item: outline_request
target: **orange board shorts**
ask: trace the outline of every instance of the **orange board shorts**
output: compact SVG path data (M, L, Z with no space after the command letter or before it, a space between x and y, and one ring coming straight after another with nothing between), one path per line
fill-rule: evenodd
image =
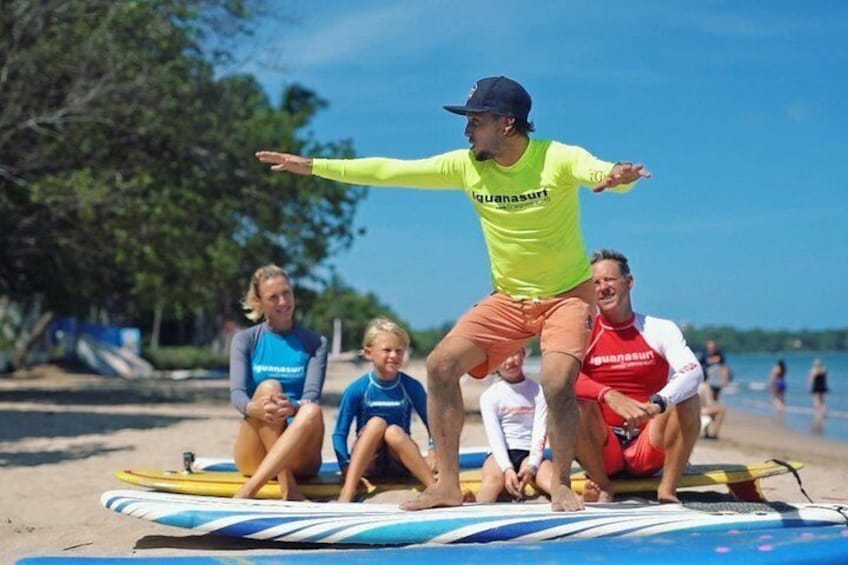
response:
M468 371L474 378L484 378L508 358L535 337L540 336L541 353L556 352L571 355L581 362L585 354L594 321L596 294L592 280L587 280L570 290L550 298L534 299L514 299L503 293L496 292L488 296L461 317L446 337L461 337L484 349L488 360Z
M624 447L611 427L609 428L607 441L603 453L604 464L607 475L611 476L622 471L634 476L649 476L660 470L664 465L665 453L663 448L652 445L649 440L649 429L655 420L650 420L641 430L638 436L631 442Z

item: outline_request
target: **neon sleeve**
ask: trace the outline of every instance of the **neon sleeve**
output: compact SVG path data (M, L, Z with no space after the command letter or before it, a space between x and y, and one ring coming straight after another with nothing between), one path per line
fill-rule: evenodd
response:
M509 458L505 437L498 418L497 413L496 395L495 390L496 383L481 395L480 400L480 410L486 436L492 453L498 466L505 472L513 466Z
M313 159L313 175L335 181L351 184L381 186L400 186L412 188L451 189L459 189L463 187L462 163L467 160L467 150L460 150L424 159L414 160L406 160L383 158L341 159Z
M350 461L350 455L347 443L349 432L355 416L357 415L357 407L360 406L363 392L363 387L360 379L350 384L345 390L341 399L335 428L332 437L333 446L340 469L347 467Z
M251 330L243 330L236 333L231 343L229 365L229 379L231 403L243 416L247 416L246 411L250 399L247 393L248 387L248 380L251 374L250 345L251 339Z
M615 165L616 164L599 159L583 148L575 146L567 146L570 153L568 160L570 167L569 171L572 177L580 184L590 188L599 183L609 175ZM629 184L612 187L605 190L617 192L627 192L633 188L636 183L634 182Z
M320 400L326 375L328 355L328 341L324 336L320 336L320 344L318 348L310 358L308 362L302 394L299 403L308 402L319 402Z
M528 459L528 463L537 469L541 463L547 438L547 416L548 412L543 390L540 386L534 400L535 404L534 419L533 427L531 437L531 447Z

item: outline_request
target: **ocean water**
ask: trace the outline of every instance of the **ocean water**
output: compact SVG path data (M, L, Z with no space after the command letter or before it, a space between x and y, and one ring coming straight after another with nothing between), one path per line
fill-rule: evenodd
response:
M722 392L721 401L733 409L769 417L778 425L800 432L824 437L833 440L848 443L848 352L787 352L783 353L762 353L728 354L726 358L734 377L730 387ZM815 358L820 358L827 368L829 393L825 396L827 415L824 419L818 418L815 413L807 379L809 370ZM773 366L778 359L783 359L787 366L787 388L785 396L786 408L782 415L778 414L772 402L771 394L767 386L768 377ZM539 357L531 356L525 362L526 373L532 377L538 375L540 364Z
M730 387L722 392L721 399L729 407L771 417L775 422L795 431L817 435L848 444L848 352L787 352L778 354L768 353L726 355L727 361L735 375ZM824 396L828 414L824 419L818 418L814 408L807 376L815 358L820 358L827 368L829 393ZM772 368L778 359L783 359L787 366L785 399L786 409L780 416L772 403L772 397L767 385L768 377Z

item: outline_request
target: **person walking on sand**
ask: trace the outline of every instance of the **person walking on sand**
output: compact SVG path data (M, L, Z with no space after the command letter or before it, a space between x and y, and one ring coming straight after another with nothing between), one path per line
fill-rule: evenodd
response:
M768 383L769 388L772 394L772 400L777 412L782 413L785 409L786 376L787 370L785 362L780 358L773 367L769 376Z
M528 485L534 485L545 494L550 492L553 469L551 461L543 459L547 433L547 407L540 385L525 376L523 366L527 349L521 348L498 367L496 373L501 378L483 392L479 401L481 417L491 453L485 461L482 470L482 487L474 500L481 503L495 502L504 490L515 500L523 499Z
M490 258L494 291L464 315L427 358L428 416L436 446L437 482L401 507L408 510L461 505L463 497L459 483L458 450L464 415L459 379L465 372L482 379L508 357L535 337L540 335L542 354L541 383L550 411L549 430L555 476L550 505L554 511L583 509L583 503L571 490L570 473L578 422L574 383L580 368L593 317L594 301L590 270L580 226L578 186L591 186L596 193L609 189L625 191L641 178L652 176L641 164L601 161L582 148L548 140L531 139L530 94L517 82L502 75L478 80L464 105L444 106L447 111L467 117L465 133L472 147L418 160L375 158L353 159L317 159L263 150L255 154L262 163L271 163L271 171L310 175L352 184L464 190L479 215Z
M421 383L400 370L409 347L409 335L401 326L385 318L376 318L367 326L363 340L363 354L372 364L372 369L348 386L343 393L332 439L337 458L344 479L338 502L349 502L354 499L360 479L364 476L394 476L412 474L426 487L435 482L431 465L425 460L411 435L411 416L413 409L427 427L426 394ZM352 455L348 449L347 440L354 417L356 421L356 438Z
M239 472L251 478L235 493L235 498L251 498L273 477L278 477L282 499L295 500L303 498L295 479L316 476L321 464L321 452L324 429L323 415L319 402L326 374L328 350L328 343L326 338L302 327L294 322L295 297L288 275L277 265L267 265L255 270L244 300L247 317L256 322L265 321L237 333L232 340L230 356L230 387L232 403L244 418L241 422L234 450L235 462Z
M827 368L819 358L816 358L813 363L808 375L808 381L813 399L814 407L819 417L825 416L827 412L825 401L825 395L829 390L827 384Z
M717 343L713 340L708 340L705 345L705 351L700 360L703 369L704 377L710 388L712 395L714 401L719 402L721 391L730 383L730 370L726 362L725 356Z
M589 477L584 494L585 501L612 502L615 492L609 477L622 471L632 476L648 476L664 469L656 494L659 502L679 502L676 490L700 432L700 406L697 390L704 376L698 359L688 346L679 328L671 321L636 313L633 309L631 295L634 281L627 258L617 251L602 249L593 254L592 265L599 310L583 367L577 381L577 390L581 419L581 431L577 445L577 457Z

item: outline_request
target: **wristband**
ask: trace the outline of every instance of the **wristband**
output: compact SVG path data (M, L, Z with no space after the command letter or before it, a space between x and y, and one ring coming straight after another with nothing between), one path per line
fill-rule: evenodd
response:
M602 389L601 390L597 396L597 401L601 404L605 404L604 396L610 391L611 391L613 387L607 386Z
M660 413L664 413L666 411L667 405L666 401L663 397L658 394L655 394L650 397L649 402L656 404L660 407Z

